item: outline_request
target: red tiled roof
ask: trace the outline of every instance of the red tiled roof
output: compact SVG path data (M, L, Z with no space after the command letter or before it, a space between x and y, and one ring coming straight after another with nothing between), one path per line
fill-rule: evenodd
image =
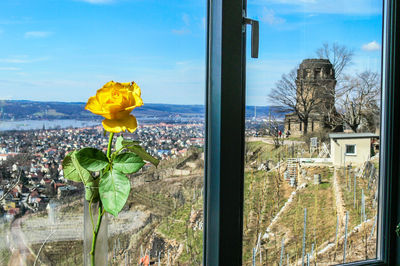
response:
M8 210L8 214L15 215L19 213L20 212L20 208L11 208Z

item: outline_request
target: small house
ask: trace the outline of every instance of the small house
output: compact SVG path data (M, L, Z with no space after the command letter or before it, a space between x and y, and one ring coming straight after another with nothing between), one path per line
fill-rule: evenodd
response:
M337 166L341 166L350 164L362 164L372 156L374 155L373 143L375 143L379 136L375 134L371 133L334 133L330 134L329 133L330 141L331 157L333 165Z

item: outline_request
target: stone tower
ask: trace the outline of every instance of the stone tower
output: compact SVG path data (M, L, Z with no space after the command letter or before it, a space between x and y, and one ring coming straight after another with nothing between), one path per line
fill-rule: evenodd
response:
M328 59L305 59L299 66L295 83L297 88L297 99L309 99L315 101L315 108L310 114L307 131L311 132L325 127L325 122L324 111L334 109L335 95L335 88L336 84L335 73L332 65ZM295 113L292 113L285 116L285 132L290 131L291 134L296 136L301 135L304 130L303 125ZM297 102L297 108L301 110L303 105L302 105Z

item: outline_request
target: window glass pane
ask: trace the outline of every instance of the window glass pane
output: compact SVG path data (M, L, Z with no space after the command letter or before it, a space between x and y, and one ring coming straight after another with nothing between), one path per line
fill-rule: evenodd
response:
M96 115L84 109L86 103L106 82L137 82L144 104L131 112L137 119L138 127L134 133L115 133L111 151L116 151L116 138L122 136L127 141L138 140L145 151L161 161L157 168L148 162L134 174L135 163L117 156L109 158L113 161L112 170L119 171L114 183L131 191L121 196L127 202L117 216L108 215L101 221L109 230L99 234L97 245L108 261L101 261L97 265L136 265L142 259L165 265L200 265L202 259L203 199L205 60L205 1L190 1L81 0L0 1L0 265L38 265L83 265L83 256L91 249L91 239L84 232L91 234L92 228L89 212L89 202L85 200L85 185L67 180L67 175L73 175L61 167L65 155L74 150L90 147L106 152L109 134L103 136L102 120L110 129L122 124L134 129L134 122L125 124L132 103L140 101L125 90L115 88L92 100L102 102L91 109L105 116ZM101 182L86 184L86 189L93 189L102 188ZM131 147L120 152L134 152L143 157L143 151ZM100 177L98 168L88 178L106 178L106 173ZM117 159L124 160L126 169L117 165ZM111 183L108 188L114 198L113 187ZM114 207L103 202L105 207L110 209ZM69 164L76 165L71 156ZM86 236L88 246L83 244Z
M355 154L355 147L357 146L353 145L346 145L346 154Z
M247 55L246 136L244 198L243 265L298 265L311 264L328 265L376 258L376 243L379 170L379 158L382 26L382 1L361 0L357 1L255 1L248 1L247 17L260 21L260 53L258 59L252 59L248 48ZM246 46L250 48L250 37Z

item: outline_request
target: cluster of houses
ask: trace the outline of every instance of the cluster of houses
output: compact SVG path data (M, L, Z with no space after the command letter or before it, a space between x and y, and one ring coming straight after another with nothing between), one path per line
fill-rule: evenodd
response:
M105 151L107 147L108 139L104 137L102 127L86 128L4 132L0 136L0 216L10 219L27 211L32 212L43 210L47 207L52 199L61 199L80 193L83 188L77 184L69 182L64 179L61 165L64 157L68 152L87 146L96 147ZM195 146L202 147L204 143L204 124L169 124L161 123L140 126L134 134L127 134L123 137L140 140L142 145L152 154L164 160L185 154L188 148Z
M147 151L162 159L174 158L185 153L189 147L203 147L204 143L204 124L200 123L196 124L175 124L160 123L156 124L150 124L141 126L135 133L125 136L131 138L136 139L141 141L141 145L146 148Z

